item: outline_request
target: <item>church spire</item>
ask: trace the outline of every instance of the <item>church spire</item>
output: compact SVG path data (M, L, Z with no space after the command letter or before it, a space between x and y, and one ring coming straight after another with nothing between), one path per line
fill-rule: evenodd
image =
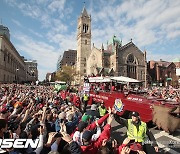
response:
M84 16L88 17L88 14L84 5L81 15Z
M102 45L101 50L104 51L104 46L102 42Z

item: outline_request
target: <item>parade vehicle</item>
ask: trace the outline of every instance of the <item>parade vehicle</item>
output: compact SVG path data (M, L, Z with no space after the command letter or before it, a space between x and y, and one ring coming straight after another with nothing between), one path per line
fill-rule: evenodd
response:
M127 117L132 111L136 111L139 112L142 121L149 123L153 122L157 125L159 129L161 128L167 132L171 133L180 128L180 119L179 115L180 111L180 102L177 102L168 100L159 99L156 97L149 97L146 95L146 91L141 90L138 86L142 85L142 82L139 81L131 78L125 77L119 76L121 77L89 77L88 81L90 85L90 89L89 93L90 97L89 104L101 102L103 101L106 107L114 107L118 111L118 115L123 116L121 117L129 118Z

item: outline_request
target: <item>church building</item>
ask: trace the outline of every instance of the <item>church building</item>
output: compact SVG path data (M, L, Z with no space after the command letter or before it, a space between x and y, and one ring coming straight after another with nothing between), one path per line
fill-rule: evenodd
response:
M78 79L80 83L83 80L85 76L123 76L133 78L138 80L145 81L147 68L146 67L146 52L142 52L132 41L132 40L128 43L124 45L122 45L122 41L121 41L115 36L114 36L107 42L107 46L105 50L103 43L101 49L99 49L93 45L91 48L91 18L90 14L89 16L84 6L82 13L78 19L77 45L78 43L77 50L77 61L76 66L77 74L79 75Z

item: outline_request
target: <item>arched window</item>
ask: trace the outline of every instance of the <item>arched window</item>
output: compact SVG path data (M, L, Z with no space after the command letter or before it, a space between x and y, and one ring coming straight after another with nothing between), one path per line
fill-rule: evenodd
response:
M87 25L85 23L85 34L87 31Z
M88 32L88 28L89 28L87 24L83 24L83 32L86 33Z
M131 54L130 54L127 59L127 63L134 63L135 60L133 55Z
M85 24L83 24L83 33L85 29Z
M6 54L4 52L4 61L6 61Z
M127 77L128 77L132 78L137 79L137 72L136 59L133 54L129 54L127 58L127 62L126 60L127 66Z

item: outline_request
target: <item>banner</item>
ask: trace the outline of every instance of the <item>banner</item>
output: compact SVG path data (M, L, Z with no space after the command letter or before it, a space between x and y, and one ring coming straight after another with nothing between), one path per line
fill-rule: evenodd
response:
M115 110L119 112L122 112L123 110L124 105L121 100L122 99L116 99L114 105Z
M85 92L89 92L90 90L90 84L88 83L84 83L83 91Z
M62 85L56 84L55 87L55 91L66 90L67 89L67 85Z

